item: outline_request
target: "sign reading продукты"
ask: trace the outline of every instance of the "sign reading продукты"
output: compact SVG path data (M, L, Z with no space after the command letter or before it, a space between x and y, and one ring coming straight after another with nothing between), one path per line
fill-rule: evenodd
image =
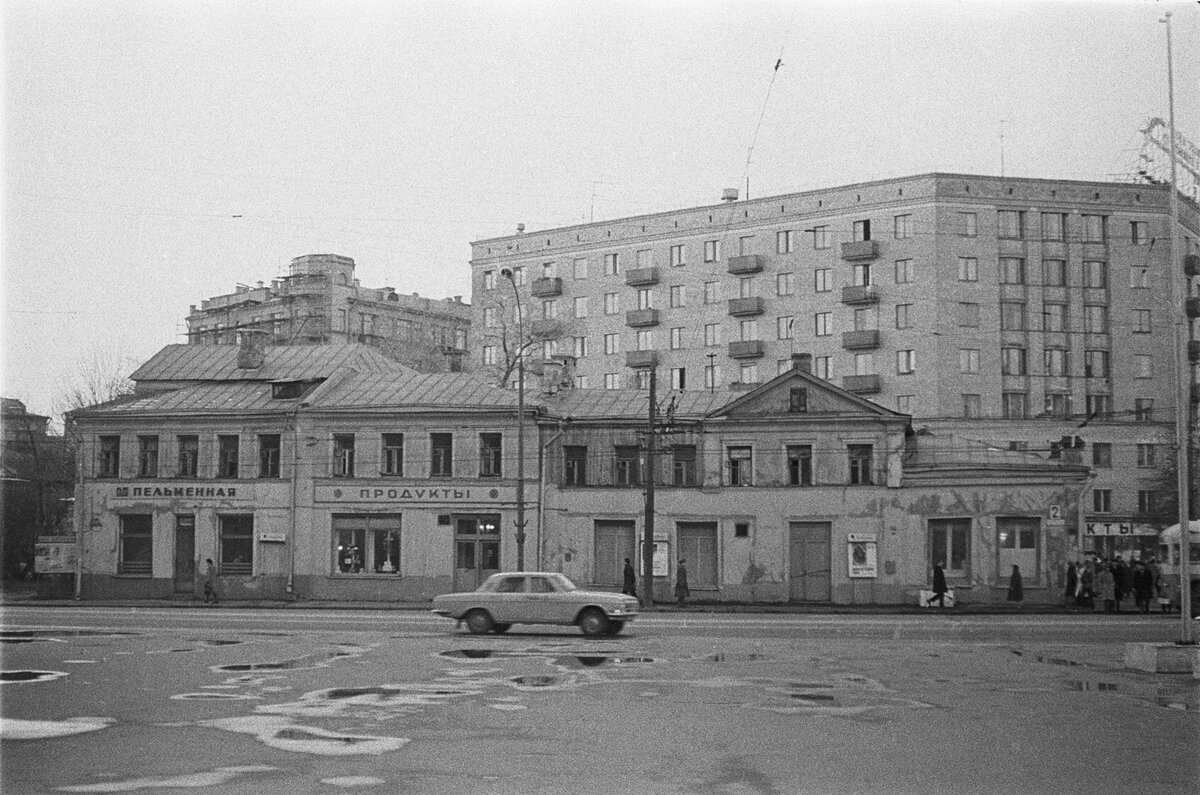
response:
M499 504L514 501L516 492L513 487L495 486L451 486L379 485L360 483L348 483L336 485L315 485L314 501L318 503L398 503L438 505L453 504Z

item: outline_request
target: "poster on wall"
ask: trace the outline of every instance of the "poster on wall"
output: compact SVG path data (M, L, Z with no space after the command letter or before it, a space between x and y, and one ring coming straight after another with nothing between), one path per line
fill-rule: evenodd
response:
M666 540L655 539L654 543L653 560L653 577L665 577L669 575L669 546ZM640 577L644 572L644 540L638 539L638 557L636 566Z
M36 539L34 569L38 574L56 574L75 573L77 562L76 546L74 536L41 536Z
M848 575L852 578L874 578L878 576L877 565L877 534L851 533L847 537Z

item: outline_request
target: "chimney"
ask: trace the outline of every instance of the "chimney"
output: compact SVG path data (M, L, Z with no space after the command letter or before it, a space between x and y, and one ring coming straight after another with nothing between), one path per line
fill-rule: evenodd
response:
M560 386L565 389L573 388L575 383L575 376L577 360L575 356L569 355L558 356L562 363L562 367L560 379Z
M723 202L734 202L738 200L739 192L737 188L727 188L724 189L721 197Z
M448 371L453 373L462 372L463 366L464 350L448 350L445 354L448 364Z
M563 369L563 362L557 359L549 359L543 361L543 365L541 379L541 390L544 395L551 395L556 393L560 388Z
M266 331L248 329L240 331L237 357L237 369L257 369L262 367L265 361L265 349Z
M808 373L812 373L812 355L808 353L793 353L791 356L793 369Z

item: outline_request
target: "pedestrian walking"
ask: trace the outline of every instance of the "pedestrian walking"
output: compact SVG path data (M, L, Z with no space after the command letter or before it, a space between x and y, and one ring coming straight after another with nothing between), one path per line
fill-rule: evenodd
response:
M212 559L210 558L206 560L204 587L204 599L205 603L216 603L218 598L216 591L216 568Z
M636 587L636 573L629 558L624 558L623 581L623 586L622 593L637 598Z
M1092 563L1089 561L1088 563L1081 565L1079 575L1078 606L1081 608L1094 609L1094 597L1095 575Z
M1117 557L1113 564L1115 611L1116 612L1121 612L1121 604L1126 595L1133 591L1132 576L1132 572L1130 568L1121 557Z
M1103 603L1105 612L1115 612L1115 586L1113 573L1108 565L1102 565L1096 577L1096 595Z
M674 591L678 604L682 606L686 600L690 595L688 584L687 572L685 559L680 559L678 564L676 582Z
M1134 563L1133 584L1136 607L1143 614L1149 613L1150 602L1154 595L1154 579L1153 574L1149 567L1140 560Z
M1066 581L1064 591L1064 606L1069 608L1077 603L1078 573L1076 564L1068 562L1066 568Z
M1012 572L1010 576L1009 585L1007 596L1007 601L1020 604L1023 603L1023 584L1019 566L1014 564L1012 567Z
M943 562L940 561L934 564L933 573L933 581L932 588L933 596L926 602L925 606L930 606L935 601L939 602L939 607L945 608L945 595L948 590L943 566Z

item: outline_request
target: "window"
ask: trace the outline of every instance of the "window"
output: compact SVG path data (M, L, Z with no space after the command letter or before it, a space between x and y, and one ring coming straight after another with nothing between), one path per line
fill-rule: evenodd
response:
M605 275L615 275L619 273L619 253L609 253L604 255L604 259Z
M789 413L806 413L808 410L808 389L805 387L791 387L789 390Z
M942 564L947 579L966 580L970 578L970 563L971 559L970 542L972 531L971 519L961 518L959 519L930 519L928 524L930 547L930 563L935 564Z
M636 486L641 484L639 461L639 448L635 446L623 446L617 445L615 449L615 480L617 486Z
M863 220L858 220L853 222L853 240L857 242L871 240L871 224L868 218Z
M653 309L653 290L649 288L639 288L637 291L637 306L639 310Z
M965 418L971 418L973 419L982 417L982 397L978 394L962 394L962 416Z
M739 337L741 341L754 341L759 339L757 321L756 319L747 319L739 321Z
M718 303L718 282L709 281L704 283L704 295L703 304L713 304Z
M823 312L814 314L815 336L819 337L832 335L831 313L827 312Z
M1153 490L1139 490L1137 494L1138 498L1138 513L1143 514L1151 514L1156 512L1158 501L1157 492Z
M483 273L483 290L494 290L496 287L496 272L493 270L485 270Z
M1087 397L1087 414L1091 417L1106 417L1112 415L1112 399L1110 395L1104 394L1089 394Z
M915 350L907 349L909 350L897 350L897 373L902 375L907 374L913 374L915 371Z
M198 476L198 460L199 446L198 435L181 435L177 437L178 451L178 464L177 477L186 478L193 478Z
M1044 361L1044 374L1048 376L1057 377L1065 377L1069 375L1069 351L1061 348L1048 348L1043 351Z
M958 257L958 280L966 282L974 282L978 281L978 263L977 258L971 257Z
M739 298L750 298L755 297L755 281L753 277L743 277L738 280L739 294Z
M546 299L542 301L542 319L549 320L556 318L557 314L557 303L556 299Z
M404 433L384 433L381 438L382 452L382 475L400 477L404 475Z
M1087 350L1085 353L1085 377L1094 378L1107 378L1109 374L1109 355L1108 351L1100 350Z
M120 462L120 437L116 435L99 437L99 456L97 477L104 478L114 478L119 476Z
M236 435L219 435L218 440L218 470L217 477L222 478L239 478L240 438Z
M1005 302L1001 304L1001 330L1025 330L1025 304L1018 302Z
M980 370L980 353L979 349L959 349L960 373L967 374L977 374Z
M502 434L491 432L479 433L479 477L502 477Z
M526 272L524 266L517 266L512 269L513 274L512 278L513 282L516 286L524 286L526 283Z
M912 395L897 395L897 411L907 414L911 414L912 403L914 396Z
M1154 377L1153 368L1153 356L1145 354L1135 354L1133 358L1134 362L1134 378L1150 379Z
M619 294L615 293L606 293L604 296L604 314L609 315L618 314L620 311L620 307Z
M1012 239L1022 239L1025 235L1025 215L1024 211L1016 211L1002 210L998 212L998 237Z
M1043 305L1043 330L1047 332L1065 332L1067 329L1067 305L1060 303L1047 303Z
M153 549L152 514L122 514L120 518L120 532L118 570L119 575L148 576L152 575Z
M258 438L259 454L259 467L258 478L280 478L281 470L280 466L281 458L281 434L260 434Z
M720 260L719 244L719 240L710 240L704 242L704 262L714 262Z
M686 294L684 285L672 285L669 291L669 300L671 308L678 308L686 306Z
M780 375L793 369L793 364L790 358L785 358L783 359L777 359L776 375Z
M585 389L589 388L589 380L587 375L576 375L574 381L575 388L580 389Z
M755 236L751 235L749 236L743 236L739 237L739 255L745 256L753 253Z
M1084 286L1088 288L1106 289L1108 285L1108 263L1104 261L1093 261L1083 261L1083 268Z
M430 477L451 477L453 472L453 434L444 432L430 433Z
M895 260L895 282L898 284L915 282L915 267L911 259Z
M1082 216L1084 235L1082 240L1086 243L1103 243L1107 241L1107 216L1086 214Z
M649 329L641 329L636 332L636 350L641 351L654 350L653 337L653 331Z
M978 232L977 214L973 212L957 212L958 222L958 232L960 236L967 237L976 237Z
M913 237L913 222L911 214L903 214L894 216L894 237L897 239L906 239Z
M1043 282L1045 286L1059 287L1066 286L1067 282L1066 269L1066 261L1059 259L1048 259L1043 261Z
M488 328L494 328L499 325L498 312L498 307L484 307L484 325Z
M1026 366L1027 368L1026 350L1021 347L1005 347L1001 349L1002 375L1023 376L1027 374Z
M832 360L832 356L815 356L813 360L813 374L817 377L826 380L832 380L833 376Z
M1108 307L1103 305L1087 305L1085 308L1085 329L1086 333L1100 334L1108 332Z
M814 291L818 293L824 292L828 292L832 290L831 269L816 269L814 272Z
M670 349L675 350L683 349L686 329L685 327L672 327L670 330Z
M868 444L852 444L847 446L849 462L849 485L871 485L873 481L872 472L873 446Z
M1005 419L1024 419L1028 417L1028 394L1021 392L1006 392L1002 394L1002 411Z
M484 345L482 348L482 363L486 366L495 366L497 363L497 350L495 345Z
M813 248L818 250L827 249L831 246L829 231L827 226L817 226L811 230L813 235Z
M958 325L961 327L968 327L977 328L980 324L980 305L976 303L971 303L963 302L958 304Z
M1005 257L1001 257L999 261L1000 275L1000 283L1020 285L1025 283L1025 260L1021 258Z
M740 383L745 384L752 384L760 382L758 366L757 362L747 362L740 365Z
M139 436L139 477L148 478L156 478L158 474L159 441L158 436Z
M1151 314L1151 310L1145 309L1134 309L1134 324L1133 333L1151 333L1152 329Z
M620 388L620 381L618 373L604 373L604 388L607 390L614 390Z
M752 462L752 447L743 445L727 446L726 455L726 465L728 477L728 486L751 486L753 481Z
M620 335L617 333L604 334L604 351L606 355L614 355L620 352Z
M685 247L681 244L670 245L669 252L669 259L671 267L680 267L686 265Z
M1154 400L1149 398L1135 398L1134 417L1135 421L1149 422L1153 420L1154 408Z
M573 261L573 276L575 280L586 280L588 277L588 262L586 258L575 258Z
M854 356L854 375L871 375L876 373L873 353L856 353Z
M1112 509L1112 493L1110 489L1094 489L1092 493L1093 499L1093 512L1098 513L1109 513Z
M852 269L852 284L855 286L861 286L865 287L872 285L871 275L872 269L870 263L856 263Z
M586 358L588 354L588 339L586 336L572 337L572 355L578 359Z
M791 316L781 316L777 318L777 339L793 339L792 331L795 319Z
M697 484L696 473L697 449L695 445L675 445L672 449L672 483L676 486L693 486Z
M219 573L223 575L249 575L253 573L253 514L238 514L236 515L222 515L218 517L219 549Z
M813 486L813 450L812 445L787 445L786 450L786 456L789 486Z
M1099 468L1112 468L1112 444L1105 442L1097 442L1092 444L1092 466Z
M580 486L587 485L587 447L576 445L564 445L563 449L564 461L564 485L571 486Z
M636 251L636 264L639 269L653 267L653 253L652 249L641 249Z
M1149 268L1139 266L1130 268L1130 287L1134 289L1148 289L1150 285L1149 282Z
M910 313L912 306L911 304L897 304L895 308L895 327L898 329L905 329L911 327Z
M1157 466L1156 444L1152 443L1139 443L1137 446L1137 466L1141 468L1152 468Z
M1134 245L1143 245L1150 242L1147 222L1143 221L1130 221L1130 242Z
M776 274L776 293L780 296L785 296L794 294L794 284L793 273L789 272Z
M782 230L776 232L776 250L778 254L782 254L791 253L795 249L794 230Z
M1042 213L1042 236L1043 240L1052 241L1061 241L1065 239L1066 215L1062 213Z
M368 515L334 515L332 523L333 529L333 550L334 558L333 573L341 575L367 575L400 574L400 543L401 515L372 514Z
M351 478L355 476L354 466L355 462L355 434L333 434L333 450L332 473L333 477L342 477Z
M674 367L670 369L671 389L681 391L686 389L686 368L680 367Z
M715 347L721 345L720 324L705 324L704 329L704 345L707 347Z
M1063 418L1069 417L1071 413L1071 398L1070 394L1050 393L1045 394L1044 411L1045 414L1052 417Z
M575 318L588 318L588 297L584 296L580 296L573 299L573 312Z
M720 370L720 366L715 364L709 364L704 367L705 382L704 387L713 391L720 382L721 377Z

